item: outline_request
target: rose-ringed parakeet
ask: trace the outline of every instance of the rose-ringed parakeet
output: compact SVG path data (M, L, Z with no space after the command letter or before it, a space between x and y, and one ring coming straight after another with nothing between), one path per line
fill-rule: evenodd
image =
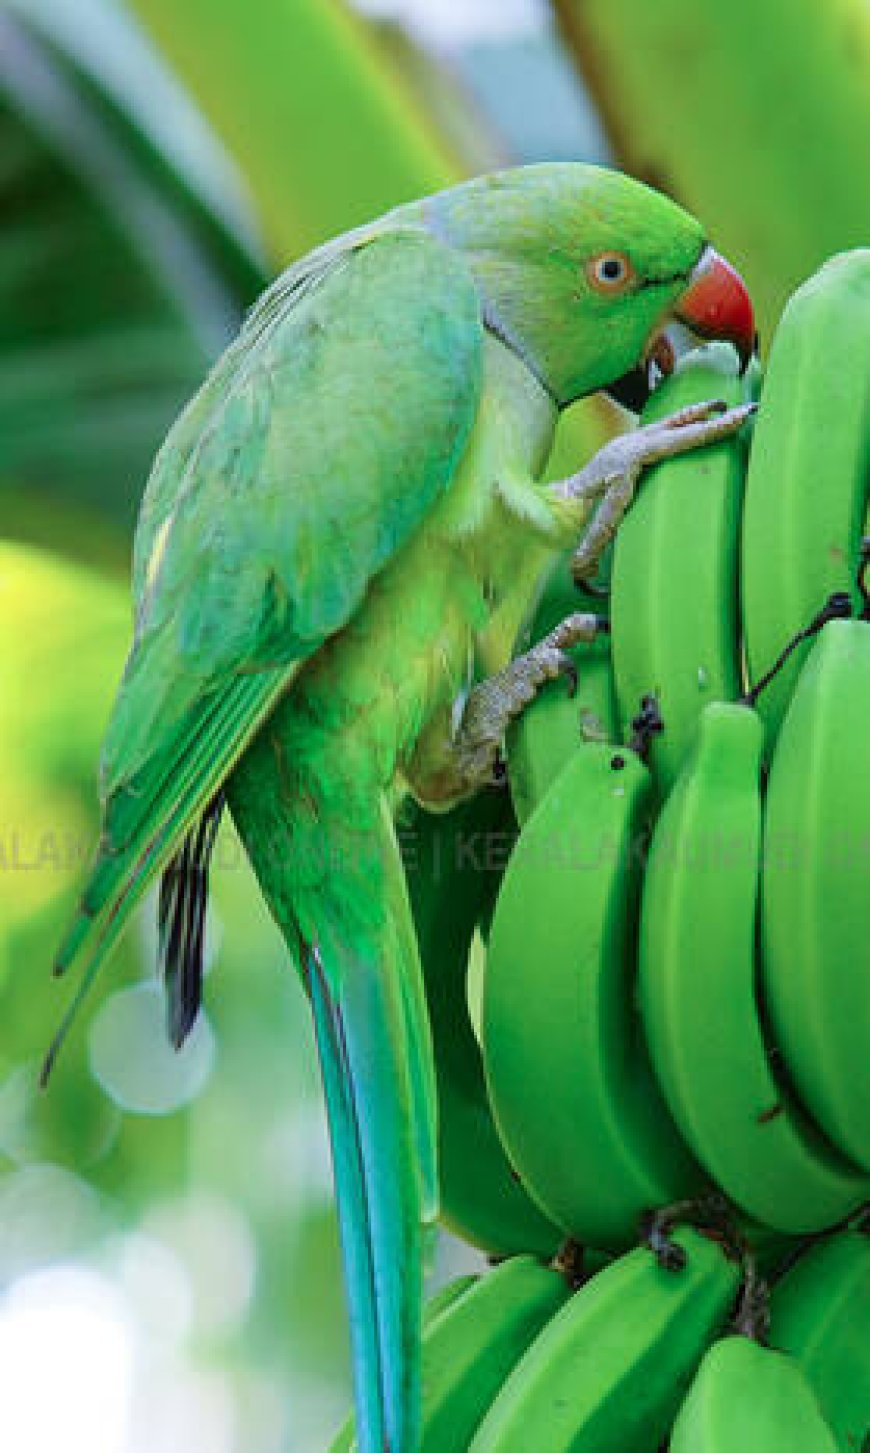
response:
M135 637L105 739L101 768L103 828L96 861L56 969L82 964L81 989L50 1053L46 1073L76 1006L146 887L161 870L160 947L172 1041L180 1045L199 1010L208 861L220 814L227 805L310 996L330 1127L354 1357L358 1444L363 1453L413 1453L419 1438L419 1335L422 1227L437 1214L434 1082L425 1001L392 813L405 793L444 808L488 779L508 720L565 661L563 647L597 629L596 617L581 613L524 657L475 685L476 648L494 615L528 577L528 562L577 541L593 517L578 571L592 565L615 527L643 464L737 429L748 412L709 406L613 442L577 475L556 485L539 483L560 409L600 387L628 398L670 318L751 351L753 314L741 280L708 245L699 224L670 201L623 175L577 163L509 169L412 204L324 246L287 270L265 294L160 448L144 496L134 548Z

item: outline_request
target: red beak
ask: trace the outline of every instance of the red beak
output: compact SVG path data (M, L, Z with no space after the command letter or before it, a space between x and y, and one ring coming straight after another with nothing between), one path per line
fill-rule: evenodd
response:
M745 367L753 353L755 344L755 326L752 304L742 277L711 247L707 245L691 274L688 285L674 309L674 316L702 337L728 340L734 344Z

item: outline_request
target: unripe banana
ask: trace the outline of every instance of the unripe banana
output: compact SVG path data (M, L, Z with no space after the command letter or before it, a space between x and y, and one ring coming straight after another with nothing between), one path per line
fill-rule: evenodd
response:
M639 944L641 1011L655 1071L675 1122L706 1169L734 1202L755 1219L785 1233L806 1233L836 1224L870 1194L870 1179L832 1150L773 1073L764 1040L756 995L756 926L761 843L760 769L764 730L756 711L744 705L719 703L706 706L700 718L694 748L662 810L653 835L644 885Z
M619 1259L584 1286L546 1326L508 1379L470 1445L470 1453L592 1453L650 1453L666 1433L700 1359L725 1320L739 1281L739 1270L717 1244L686 1228L673 1237L687 1254L686 1265L679 1271L666 1271L646 1248L638 1248Z
M478 919L490 909L515 832L508 792L480 792L474 800L442 816L414 810L401 834L409 889L421 957L435 1054L438 1101L438 1147L442 1221L466 1240L498 1256L525 1251L551 1256L562 1238L518 1183L495 1129L484 1082L480 1048L471 1026L466 989L469 952Z
M870 773L867 766L868 722L870 718L870 623L837 619L824 626L806 662L781 728L771 766L765 811L762 910L763 990L784 1064L809 1112L839 1149L870 1172L870 975L866 970L870 924Z
M508 864L493 917L484 982L482 1034L485 1072L497 1129L525 1188L555 1222L582 1243L618 1250L632 1243L642 1211L697 1193L706 1182L677 1134L654 1081L633 1002L637 908L650 784L648 769L633 751L591 742L573 756L528 821Z
M481 1277L471 1274L467 1274L450 1280L429 1297L423 1309L422 1318L422 1326L424 1333L440 1315L454 1305L458 1300L479 1283Z
M792 296L777 329L770 354L748 470L742 532L741 575L742 615L750 679L756 681L771 667L783 648L834 592L850 591L857 602L855 579L865 515L870 464L870 248L834 256ZM807 651L800 649L758 700L771 745Z
M517 820L522 827L558 773L585 742L614 740L618 734L609 637L603 631L590 643L580 643L569 651L577 669L577 689L572 696L564 680L548 682L509 728L506 745L509 783ZM564 619L579 608L580 597L570 574L570 554L558 556L547 578L530 623L521 630L516 647L517 654L543 638Z
M770 1302L770 1343L792 1354L807 1377L843 1453L862 1453L870 1436L870 1237L856 1230L847 1230L814 1245L775 1287Z
M706 1353L675 1423L669 1445L670 1453L778 1453L836 1453L836 1444L807 1379L796 1362L787 1355L765 1347L745 1336L733 1335L720 1340Z
M611 593L613 660L617 696L625 735L643 695L655 694L665 728L651 744L650 765L661 795L669 789L690 746L699 713L708 701L734 699L741 691L737 574L740 511L745 469L745 440L738 435L709 448L662 461L649 471L616 538ZM726 344L712 344L682 359L675 373L656 389L643 413L643 422L653 422L688 404L719 396L731 406L746 401L758 387L755 371L740 378L736 353Z
M422 1363L423 1393L423 1430L419 1453L466 1453L473 1435L503 1383L545 1324L553 1317L571 1296L571 1289L562 1274L529 1257L515 1257L499 1265L428 1322L423 1338ZM338 1437L347 1440L333 1445L332 1453L354 1448L352 1422Z

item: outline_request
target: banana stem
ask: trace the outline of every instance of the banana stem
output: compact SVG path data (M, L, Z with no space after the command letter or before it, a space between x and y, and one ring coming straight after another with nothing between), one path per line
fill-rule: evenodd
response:
M770 1296L770 1288L766 1280L759 1276L755 1261L750 1252L743 1252L744 1280L738 1307L732 1322L734 1332L760 1344L766 1343L770 1322L769 1300Z
M553 1261L553 1266L564 1278L572 1290L578 1290L588 1279L585 1263L585 1248L579 1241L569 1237L559 1248Z
M858 588L863 600L863 607L860 619L870 619L870 588L868 588L867 578L868 566L870 566L870 537L865 536L861 542L859 568L857 580Z
M653 737L664 730L664 723L661 715L657 698L652 693L642 697L640 712L631 721L631 733L628 744L630 749L644 761L648 760Z
M712 1192L708 1195L679 1201L646 1214L642 1221L641 1240L654 1254L662 1267L667 1270L680 1271L686 1260L684 1249L672 1240L671 1233L678 1225L689 1224L703 1231L714 1233L728 1252L746 1264L748 1253L736 1229L732 1208L726 1197L720 1192Z
M778 674L798 645L820 632L826 624L835 619L851 618L852 612L851 598L847 592L836 592L830 596L824 606L802 630L793 636L769 669L756 683L753 687L740 698L741 703L747 706L754 706L759 696L767 686ZM863 595L863 574L866 567L866 561L858 581ZM867 611L866 606L862 619Z

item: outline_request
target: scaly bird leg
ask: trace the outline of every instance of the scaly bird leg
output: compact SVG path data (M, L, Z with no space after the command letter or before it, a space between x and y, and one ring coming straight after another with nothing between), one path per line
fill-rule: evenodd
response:
M577 669L567 649L580 642L590 642L609 628L606 620L593 614L577 612L567 617L531 649L517 657L503 670L474 687L461 703L453 740L453 768L462 791L466 792L491 783L497 776L499 751L509 724L533 699L544 683L565 675L572 693L577 689Z
M563 674L576 681L575 665L566 652L573 643L592 640L608 623L593 614L574 613L532 649L514 660L505 670L479 684L458 701L450 733L441 724L426 749L419 752L408 773L414 793L423 804L443 806L459 800L496 779L500 747L510 721L528 705L545 682ZM571 563L575 578L580 585L594 576L602 555L630 504L642 469L662 459L719 441L737 432L756 409L754 402L729 409L720 400L691 405L657 422L611 440L574 476L541 487L541 495L549 502L554 529L550 541L569 543L584 531Z
M757 408L755 403L747 403L730 409L719 399L688 406L662 420L609 440L576 475L546 486L546 494L558 505L596 506L572 559L572 572L577 583L586 582L594 575L604 551L616 532L632 500L642 471L655 462L717 442L737 432Z

